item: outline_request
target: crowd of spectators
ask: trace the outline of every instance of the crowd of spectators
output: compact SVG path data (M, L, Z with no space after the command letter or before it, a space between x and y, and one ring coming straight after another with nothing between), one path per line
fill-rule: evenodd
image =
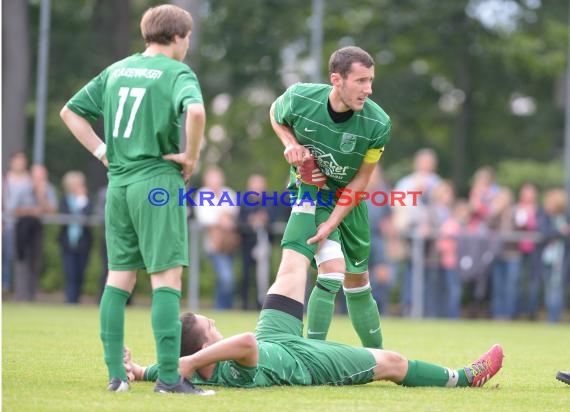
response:
M422 149L416 154L413 172L395 183L394 191L422 191L418 205L384 206L385 211L379 212L374 204L369 205L374 240L370 271L376 299L384 303L395 285L399 286L399 304L396 313L408 316L412 301L412 238L417 237L423 238L423 313L430 317L488 317L505 320L521 318L537 319L541 308L545 309L546 318L552 322L560 321L566 306L570 282L570 217L567 212L565 191L561 188L552 188L540 193L533 183L527 182L515 193L509 188L500 186L497 182L492 168L485 166L475 172L469 194L464 198L458 197L453 184L437 175L437 156L431 149ZM382 182L383 190L390 190L389 185Z
M544 317L551 322L560 321L563 317L570 286L570 217L567 212L565 191L561 188L552 188L541 193L534 183L526 183L516 191L498 184L492 169L486 166L474 172L468 196L459 197L452 182L437 175L437 155L430 149L421 149L416 154L412 173L391 184L378 166L367 188L367 192L421 192L414 205L389 202L381 207L367 199L372 237L372 248L369 264L370 277L374 295L383 314L409 316L412 304L413 240L422 238L423 314L429 317L488 317L505 320L521 318L539 319L544 308ZM79 303L94 237L91 228L81 217L99 216L101 224L105 199L105 187L92 196L88 193L85 174L72 170L63 177L59 200L44 165L29 166L26 155L19 151L13 155L3 180L2 287L16 301L31 301L35 299L43 262L43 217L57 213L66 217L61 223L58 240L60 246L65 300L70 304ZM271 250L280 241L279 222L285 222L290 209L281 204L259 202L254 206L238 205L236 191L226 186L224 173L218 166L204 170L202 185L195 195L210 198L215 205L222 196L234 200L224 202L224 206L210 206L208 201L189 208L189 216L197 221L202 229L202 249L215 275L212 307L219 310L258 308L271 280ZM253 173L247 179L244 191L262 193L268 190L263 174ZM106 267L105 241L103 236L99 258ZM106 280L104 269L100 281Z

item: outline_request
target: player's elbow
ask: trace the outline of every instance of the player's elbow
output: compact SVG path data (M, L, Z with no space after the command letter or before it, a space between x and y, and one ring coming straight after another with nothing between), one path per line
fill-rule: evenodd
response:
M243 333L240 338L240 343L243 347L245 349L252 350L256 350L257 346L257 340L255 334L250 332L246 332L248 333Z
M71 110L65 105L64 105L59 114L61 119L65 122L71 112Z
M194 105L189 105L187 108L187 115L188 119L192 122L199 123L205 123L206 119L206 114L204 106L200 104L192 104Z
M241 356L237 360L241 364L252 367L257 365L259 354L258 355L257 339L253 333L244 333L239 336L239 341L238 345L240 349Z

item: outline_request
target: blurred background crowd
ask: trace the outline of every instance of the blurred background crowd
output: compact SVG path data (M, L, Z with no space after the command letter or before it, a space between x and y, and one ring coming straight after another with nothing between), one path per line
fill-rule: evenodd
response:
M421 316L451 318L480 317L506 320L519 319L561 321L567 318L566 310L570 292L570 217L566 211L566 196L563 187L540 191L534 183L527 182L514 189L500 185L491 166L483 166L473 174L467 197L459 197L452 182L438 175L438 155L431 149L421 149L415 154L412 172L391 183L379 166L366 190L370 192L418 191L422 193L417 204L377 206L368 201L372 246L369 267L374 295L384 315L409 316L413 303L421 304ZM89 194L84 173L75 170L65 173L59 186L50 182L46 168L38 165L28 166L27 156L21 151L12 155L3 186L3 226L2 281L4 297L19 301L33 301L37 298L45 269L46 244L57 243L59 262L52 260L52 270L61 278L47 291L61 288L66 303L95 302L105 279L106 256L103 219L105 187ZM269 188L265 176L256 172L249 175L243 187L231 188L226 185L224 171L215 165L204 170L196 198L203 192L211 192L213 205L196 201L197 206L188 207L189 219L197 223L198 230L190 234L201 238L199 259L205 260L200 274L201 304L218 310L241 309L258 309L275 272L281 234L290 209L287 205L261 201L261 193L285 188ZM237 205L236 190L260 192L259 204L234 206L227 202L220 206L216 205L222 196L232 198ZM95 284L83 299L89 259L99 268ZM420 273L419 287L413 273ZM56 292L51 299L62 300ZM58 228L46 232L45 227ZM419 298L413 287L419 288ZM257 200L250 196L250 204ZM147 294L141 289L139 296Z
M372 100L380 104L392 118L392 136L369 191L422 190L421 202L415 207L369 206L371 229L374 239L369 268L377 299L385 315L410 316L568 320L568 219L570 183L570 132L568 42L568 2L532 0L250 0L171 0L192 13L195 23L187 61L199 77L207 113L207 124L199 169L189 185L218 194L249 190L282 193L288 168L267 117L270 103L290 85L297 81L328 82L326 56L339 47L355 44L370 52L376 61ZM59 119L59 110L76 90L112 62L144 49L137 24L143 11L163 0L3 1L2 126L2 264L3 296L17 301L48 299L70 302L97 302L105 275L106 260L103 215L106 175L101 163L74 141ZM192 263L185 290L199 293L200 305L220 309L255 309L276 271L282 230L290 209L283 206L232 207L226 206L189 209ZM145 303L149 298L148 278L140 275L133 301ZM101 123L93 124L99 134ZM197 276L199 286L190 284Z

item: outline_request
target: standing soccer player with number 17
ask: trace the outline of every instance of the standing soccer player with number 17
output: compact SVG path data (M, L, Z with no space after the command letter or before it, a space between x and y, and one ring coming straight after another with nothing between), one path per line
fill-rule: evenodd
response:
M193 22L190 13L178 7L166 4L148 9L142 17L140 27L147 49L110 65L72 97L61 111L61 118L81 144L108 167L108 188L105 214L109 267L107 282L100 304L100 333L109 374L108 391L121 392L129 389L123 362L125 304L135 285L137 269L145 269L150 274L153 291L151 321L155 339L159 370L155 392L211 394L193 386L178 374L181 328L179 317L182 269L188 264L188 239L185 209L177 205L178 189L184 187L184 179L188 179L196 166L206 118L200 87L196 75L183 61L187 52ZM89 122L103 116L106 145L96 134ZM186 111L186 150L180 153L180 117ZM150 200L168 200L167 191L171 201L160 207L150 204Z

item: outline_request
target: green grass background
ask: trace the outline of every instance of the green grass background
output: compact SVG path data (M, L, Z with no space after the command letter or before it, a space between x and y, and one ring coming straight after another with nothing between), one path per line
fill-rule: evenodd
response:
M366 385L347 387L278 387L252 390L219 388L215 397L199 397L153 394L153 383L135 382L128 393L116 394L105 391L107 377L98 335L98 314L96 306L30 305L4 303L2 318L2 409L6 411L226 411L437 411L570 411L570 386L553 379L558 369L570 369L570 328L568 324L474 321L417 321L394 318L383 319L385 347L398 351L409 358L420 359L456 368L476 358L492 344L498 341L505 347L504 369L483 389L404 388L388 382L377 382ZM145 364L154 361L154 346L150 324L150 310L146 307L128 307L126 318L126 341L138 362ZM226 336L254 329L257 318L257 313L229 312L204 312L217 321L217 326ZM329 339L351 344L359 344L348 318L339 316L334 319Z

